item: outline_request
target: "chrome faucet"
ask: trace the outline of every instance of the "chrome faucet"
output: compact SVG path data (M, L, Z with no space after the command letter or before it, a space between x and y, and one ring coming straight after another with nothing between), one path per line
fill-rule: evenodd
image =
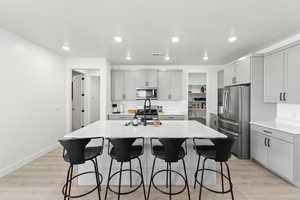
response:
M146 112L147 110L147 102L149 102L148 108L150 111L151 107L151 100L147 98L146 98L144 102L144 126L148 125L147 124Z

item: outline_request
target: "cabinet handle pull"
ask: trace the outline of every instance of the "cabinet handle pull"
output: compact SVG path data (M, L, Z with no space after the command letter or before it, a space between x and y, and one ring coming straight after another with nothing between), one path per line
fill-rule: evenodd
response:
M270 139L268 139L268 147L270 147Z
M282 101L282 92L280 92L280 101Z
M264 133L272 134L272 132L267 130L263 130Z
M286 101L286 92L284 92L283 95L283 101Z
M266 143L267 138L265 138L264 143L266 147L267 145L267 141Z

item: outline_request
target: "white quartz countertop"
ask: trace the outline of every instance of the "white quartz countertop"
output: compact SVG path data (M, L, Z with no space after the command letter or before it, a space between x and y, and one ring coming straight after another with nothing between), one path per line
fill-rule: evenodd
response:
M185 114L183 113L178 113L164 112L159 112L158 115L180 115L180 116ZM133 117L134 113L131 113L125 112L123 113L109 113L109 115L116 115L117 117L117 115L121 116L126 115L132 115Z
M195 137L211 139L216 138L226 138L227 136L215 130L196 121L186 120L174 120L162 121L162 125L158 126L150 125L145 126L141 125L137 126L125 126L125 120L104 120L102 121L98 121L80 129L66 135L64 137L75 138L89 138L102 137L109 138L132 137L140 137L149 138L153 137L166 138L170 137L179 138L191 138Z
M296 124L294 124L285 122L275 121L251 121L250 123L254 125L262 126L268 128L281 131L284 132L294 134L300 134L300 123L298 127Z

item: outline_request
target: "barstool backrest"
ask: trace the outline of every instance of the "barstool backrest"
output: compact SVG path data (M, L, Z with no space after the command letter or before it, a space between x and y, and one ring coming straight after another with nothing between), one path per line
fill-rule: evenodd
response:
M228 136L228 138L224 139L214 139L213 142L215 144L216 150L216 161L219 162L224 162L228 161L228 160L231 156L231 150L233 145L235 141L236 140L232 137Z
M125 162L130 161L130 150L132 146L133 143L135 142L136 138L110 138L109 140L113 146L114 150L114 152L116 159L120 162Z
M183 138L161 138L159 140L163 146L164 148L164 153L165 161L168 162L176 162L180 159L179 158L180 149L183 143L187 139Z
M90 141L92 139L87 138L83 139L75 139L71 138L73 139L65 139L59 140L59 143L64 147L67 152L71 164L82 164L85 162L85 158L84 153L86 146Z

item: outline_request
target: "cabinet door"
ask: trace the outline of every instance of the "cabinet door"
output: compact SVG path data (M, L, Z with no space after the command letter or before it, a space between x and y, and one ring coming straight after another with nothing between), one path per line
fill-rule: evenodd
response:
M181 100L182 98L182 92L183 88L182 83L182 72L180 71L174 71L170 72L171 85L170 86L171 91L170 95L171 95L170 99L173 100Z
M136 88L140 88L147 87L146 85L147 79L147 71L145 70L140 70L133 72L135 73L136 87Z
M255 131L251 130L251 158L255 159L256 160L263 165L266 166L268 165L268 148L265 143L266 141L266 136Z
M270 139L269 156L269 167L275 172L291 181L293 180L293 168L294 164L293 160L294 152L293 144L273 138Z
M124 72L122 71L113 70L112 73L111 81L112 85L112 100L124 100Z
M157 70L148 70L146 73L146 86L149 87L157 87Z
M226 66L224 70L224 86L226 86L235 85L236 83L236 64L234 63L231 64Z
M124 74L124 90L125 100L135 100L136 98L136 85L135 78L136 76L135 72L131 71L125 71Z
M170 72L166 71L159 71L158 74L158 99L161 100L170 100L171 91L170 90Z
M269 56L266 56L264 60L264 101L266 102L275 103L280 102L280 95L283 91L284 83L284 52L280 52Z
M244 59L237 62L236 69L236 74L237 84L245 84L250 83L250 57L245 59Z
M291 48L287 52L287 60L286 81L286 94L285 98L288 103L295 104L299 104L300 102L300 97L299 93L300 89L299 79L300 69L300 46L299 46Z

